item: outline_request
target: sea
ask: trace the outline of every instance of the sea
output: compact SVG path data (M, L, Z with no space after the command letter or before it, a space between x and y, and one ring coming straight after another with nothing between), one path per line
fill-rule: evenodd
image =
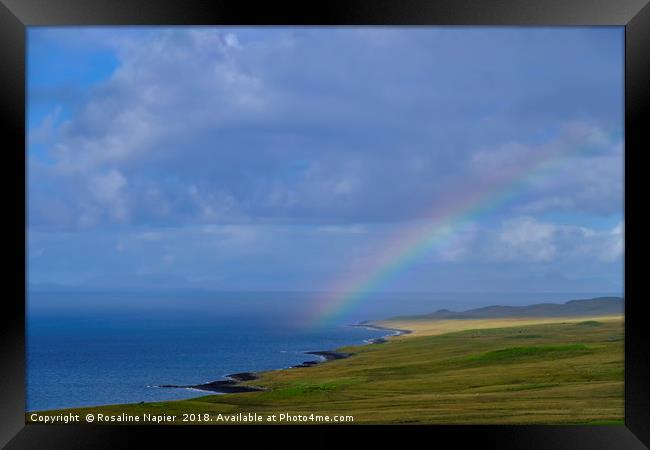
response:
M385 331L352 326L363 320L375 320L399 315L428 313L440 309L461 310L493 304L526 304L544 302L562 302L573 299L597 297L611 293L488 293L384 293L369 297L359 306L325 320L313 315L322 293L288 292L221 292L191 291L101 292L29 291L26 310L26 411L98 405L183 399L213 394L191 389L158 388L158 385L193 385L218 380L231 373L281 369L319 358L304 352L335 349L347 345L359 345L389 333Z

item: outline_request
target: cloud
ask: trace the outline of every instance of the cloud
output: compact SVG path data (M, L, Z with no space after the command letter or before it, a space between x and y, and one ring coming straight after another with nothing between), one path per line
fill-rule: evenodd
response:
M564 263L599 262L604 263L621 262L624 243L621 223L611 229L600 230L583 226L562 224L540 220L530 216L520 216L506 219L495 227L476 227L471 230L470 238L464 237L462 233L458 235L452 248L453 260L460 260L487 263L507 262L528 264L533 263ZM448 250L444 248L438 251L440 260L446 260Z
M30 282L58 282L73 285L321 290L394 262L409 239L446 224L452 232L395 273L380 290L552 290L621 289L623 246L622 30L610 29L532 29L248 28L226 28L30 29L30 65L29 106L31 112L28 158L28 198Z
M113 169L108 172L96 176L91 180L90 189L91 194L101 203L107 205L112 218L118 221L126 219L127 212L125 202L122 193L128 184L127 179L118 171Z
M556 246L555 239L556 228L553 224L542 223L530 218L518 218L507 222L503 224L501 229L497 232L492 254L494 259L501 260L549 261L555 258L558 250Z
M40 124L32 129L29 130L28 139L30 145L46 144L53 141L56 137L55 134L57 130L57 124L60 120L62 112L62 108L60 106L56 106L53 111L45 115Z
M76 36L47 31L63 47L112 53L117 62L111 75L89 87L40 86L31 98L40 105L49 103L52 113L31 129L29 156L29 232L44 232L33 244L44 251L29 268L35 280L88 280L103 276L117 280L138 273L150 279L208 280L203 284L219 288L277 288L314 289L373 266L395 237L420 229L418 222L461 206L458 201L473 193L488 204L499 186L513 197L433 249L397 278L396 287L429 289L458 286L526 286L532 277L539 288L564 286L621 284L611 269L620 264L623 252L622 229L603 230L589 223L596 218L617 218L622 213L622 70L620 50L612 48L604 31L496 31L356 29L203 29L127 32L105 29ZM571 225L544 217L563 212L582 214L584 224Z
M609 215L621 211L623 195L623 157L621 140L615 136L608 136L600 127L581 122L564 124L558 137L537 145L520 142L511 142L498 147L483 148L474 153L469 161L469 174L478 181L499 184L500 180L514 180L513 187L524 201L519 204L518 209L520 213L536 214L551 211L573 211L586 212L598 215Z
M621 148L619 138L622 114L614 94L622 92L615 51L608 47L605 53L600 39L586 39L601 33L530 31L462 32L458 30L302 29L273 30L196 28L192 29L152 29L145 32L106 30L84 31L87 46L113 51L118 63L110 78L94 84L76 109L60 119L46 118L35 135L48 149L46 158L32 153L30 163L30 225L42 229L73 229L114 224L159 225L248 223L254 221L348 224L414 219L442 205L455 185L468 186L526 165L527 160L569 145L589 147L591 152L572 154L545 178L532 179L518 209L522 214L537 214L553 209L582 210L605 215L621 209ZM62 45L77 46L67 33L43 30ZM474 55L473 70L467 70L468 55Z
M365 274L373 274L379 260L390 264L403 255L393 247L395 240L421 232L423 224L374 223L361 225L342 226L268 224L208 225L159 228L137 227L106 229L89 228L72 233L30 231L29 248L38 250L40 257L30 257L30 278L32 282L67 281L86 286L118 286L126 279L151 288L159 287L153 280L169 275L168 286L190 287L174 279L200 280L190 286L203 288L260 290L271 289L312 291L323 290L340 285L340 280L363 280ZM542 290L599 290L604 286L617 290L622 285L623 223L601 229L548 222L526 216L510 218L491 224L476 221L454 225L452 234L437 242L409 264L402 265L378 289L414 291L527 289Z

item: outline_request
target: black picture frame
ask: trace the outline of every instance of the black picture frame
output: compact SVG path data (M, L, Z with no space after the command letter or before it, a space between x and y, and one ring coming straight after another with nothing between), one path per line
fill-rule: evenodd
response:
M625 339L625 426L411 426L407 430L402 427L345 427L344 431L365 432L368 445L387 434L408 433L408 442L453 442L454 447L468 443L498 448L599 449L645 448L650 445L650 329L647 325L649 299L642 295L643 237L649 228L643 218L643 152L650 148L647 129L641 115L650 109L650 7L647 0L339 0L313 2L274 1L254 3L246 1L158 0L0 0L0 108L2 119L5 164L2 179L5 204L5 247L11 251L4 260L8 268L6 281L9 285L0 314L2 318L0 397L0 444L9 449L104 448L136 447L135 440L159 447L191 447L190 440L205 439L213 444L231 445L222 440L226 432L236 432L238 446L246 448L251 428L149 426L55 425L25 424L25 287L26 250L25 191L18 188L21 183L26 188L25 143L25 100L26 26L99 25L498 25L551 26L625 26ZM300 439L299 444L310 445L310 439L335 446L342 428L305 427L309 441ZM253 427L257 431L269 436L288 427Z

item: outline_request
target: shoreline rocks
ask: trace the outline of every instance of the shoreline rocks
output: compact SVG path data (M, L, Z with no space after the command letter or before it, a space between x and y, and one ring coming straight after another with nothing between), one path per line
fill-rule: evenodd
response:
M194 389L211 392L215 392L224 394L233 393L255 392L265 390L264 388L255 386L241 385L240 382L251 381L259 378L259 374L252 372L241 372L227 375L223 379L195 385L159 385L156 387L165 388L177 388ZM317 356L322 360L309 361L305 361L297 365L292 366L289 368L302 368L311 367L318 364L329 361L348 358L352 354L333 351L306 351L305 354ZM411 330L401 330L372 325L363 322L352 326L364 327L371 329L390 331L394 333L390 336L396 336L411 333ZM367 341L370 344L379 344L386 343L388 335L380 338L371 339Z

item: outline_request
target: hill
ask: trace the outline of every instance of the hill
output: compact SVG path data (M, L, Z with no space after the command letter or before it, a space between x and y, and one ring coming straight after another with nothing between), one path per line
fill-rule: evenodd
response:
M428 320L461 319L504 318L527 317L568 317L591 316L604 316L624 313L624 299L620 297L599 297L590 299L572 300L562 304L554 303L544 303L522 306L509 306L495 305L459 312L442 309L429 314L410 316L400 316L390 320Z

